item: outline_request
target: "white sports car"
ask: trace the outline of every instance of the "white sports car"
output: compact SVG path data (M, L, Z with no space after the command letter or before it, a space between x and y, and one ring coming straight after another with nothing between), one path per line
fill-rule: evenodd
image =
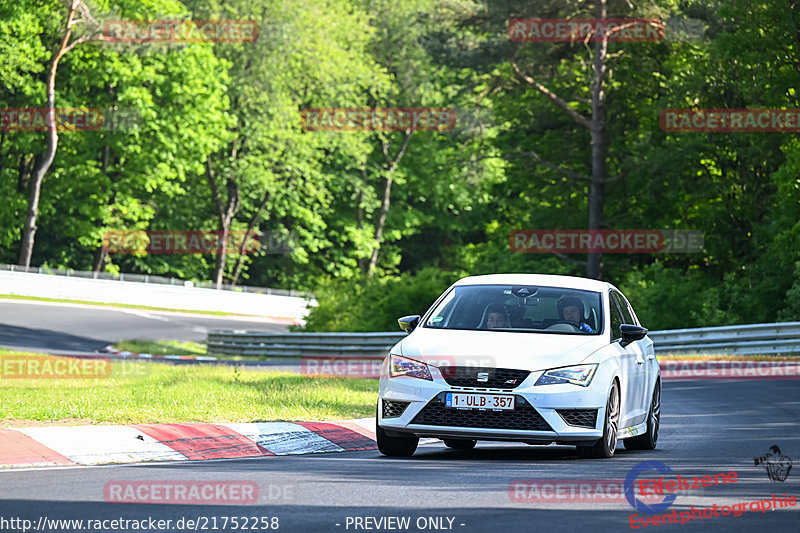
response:
M466 449L474 447L477 440L513 441L544 445L554 443L576 446L581 458L611 458L620 439L628 449L652 449L656 447L660 416L660 368L651 342L625 297L610 283L576 277L522 274L502 274L463 278L446 290L424 316L405 316L397 322L410 334L393 347L381 370L376 430L379 452L389 456L412 456L421 436L442 439L449 448Z

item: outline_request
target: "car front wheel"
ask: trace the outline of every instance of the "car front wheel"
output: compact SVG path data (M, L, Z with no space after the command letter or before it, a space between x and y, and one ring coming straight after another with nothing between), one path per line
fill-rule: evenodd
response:
M393 457L408 457L414 454L417 447L419 440L418 436L412 435L405 437L394 437L387 435L385 431L380 427L377 412L376 413L376 437L378 449L383 455Z
M609 458L613 456L616 448L620 413L620 400L619 387L616 379L612 384L607 403L603 435L593 446L577 446L577 451L580 458Z

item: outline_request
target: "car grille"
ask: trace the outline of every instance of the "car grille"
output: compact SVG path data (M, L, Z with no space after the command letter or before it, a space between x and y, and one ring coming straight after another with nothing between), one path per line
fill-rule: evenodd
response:
M489 368L454 366L443 366L438 368L446 382L451 386L464 387L493 388L512 389L518 387L529 375L531 371L500 368ZM488 381L478 381L478 373L484 373L488 374Z
M597 416L597 409L576 409L574 410L557 410L558 413L568 425L589 428L595 428Z
M493 410L461 409L445 407L445 393L442 392L429 402L416 416L410 424L476 428L495 429L522 430L553 431L549 425L534 408L522 396L515 396L515 410Z
M411 402L398 401L386 400L382 400L382 418L396 418L402 416L402 415L410 403Z

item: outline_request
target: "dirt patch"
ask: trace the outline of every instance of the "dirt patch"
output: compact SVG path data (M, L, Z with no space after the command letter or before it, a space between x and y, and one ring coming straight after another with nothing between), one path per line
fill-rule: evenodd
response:
M23 428L32 427L55 426L99 425L109 425L109 422L99 422L95 420L87 418L66 418L68 419L56 420L22 420L12 419L0 421L0 428Z

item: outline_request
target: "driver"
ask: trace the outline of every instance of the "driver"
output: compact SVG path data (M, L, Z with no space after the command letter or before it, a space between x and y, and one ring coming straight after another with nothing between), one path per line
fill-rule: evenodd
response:
M572 323L577 326L580 330L589 333L595 333L594 329L584 319L584 305L580 298L573 296L565 296L558 301L557 306L559 317L564 320Z

